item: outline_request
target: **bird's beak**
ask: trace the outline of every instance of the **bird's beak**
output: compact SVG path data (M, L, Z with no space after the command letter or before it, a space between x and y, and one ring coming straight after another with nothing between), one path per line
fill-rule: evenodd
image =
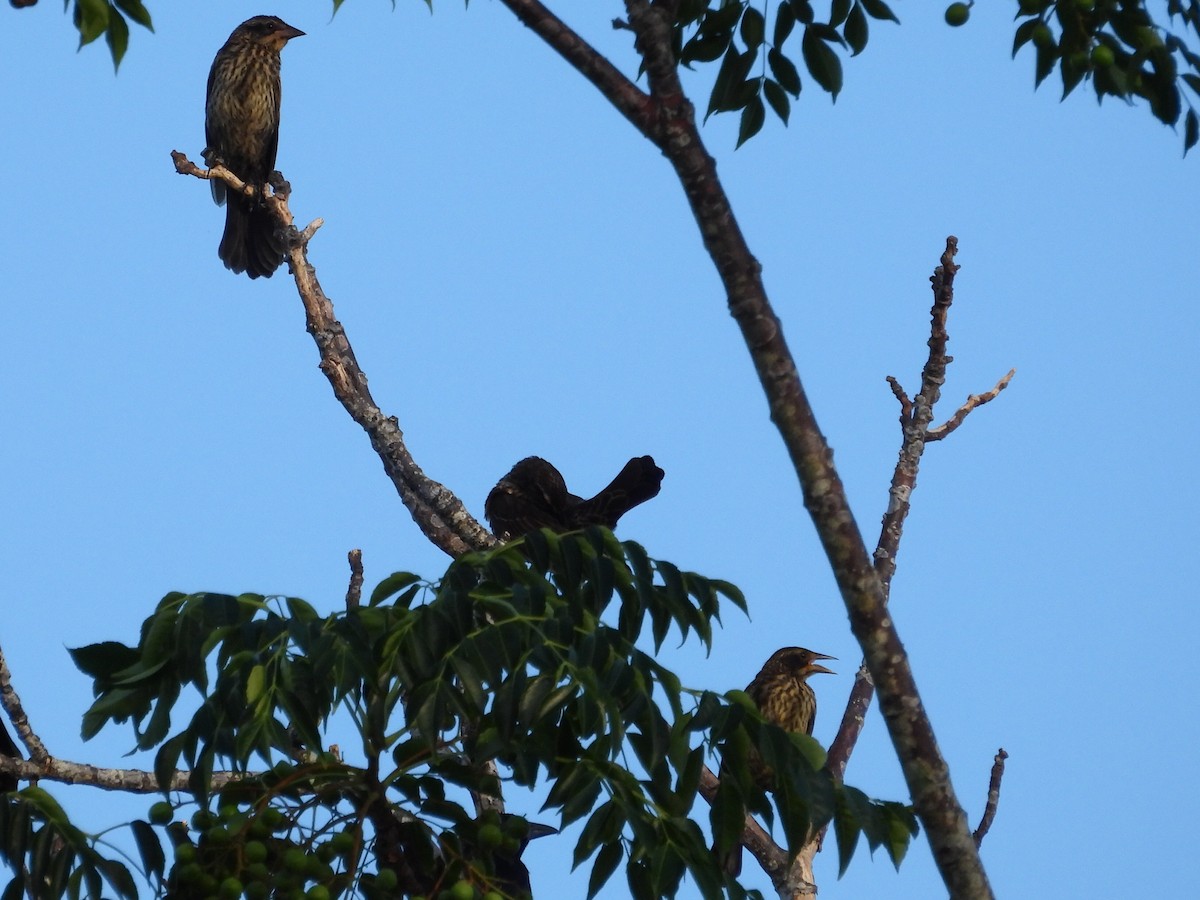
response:
M282 36L286 41L300 36L305 36L306 33L290 25L285 25L285 28L276 33Z
M557 828L550 826L534 822L529 822L528 840L532 841L537 838L559 833Z
M829 674L837 674L834 671L813 661L806 667L806 671L810 674L822 673ZM826 655L817 653L812 653L814 659L832 660L836 660L836 657Z

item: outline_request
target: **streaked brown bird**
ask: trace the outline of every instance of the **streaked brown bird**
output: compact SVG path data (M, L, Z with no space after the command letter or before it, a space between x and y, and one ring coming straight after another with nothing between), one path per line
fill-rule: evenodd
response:
M746 692L755 703L764 718L788 732L812 734L817 707L815 693L807 681L809 676L819 673L836 674L816 661L836 659L801 647L785 647L773 654L746 688ZM755 749L751 746L747 758L751 774L761 788L768 790L773 788L774 773L764 762ZM724 861L726 872L736 876L741 872L742 848L739 842L730 852Z
M659 494L664 473L649 455L631 459L611 482L592 498L586 500L568 491L563 476L552 464L538 457L529 457L518 462L495 486L485 502L485 514L493 531L500 540L508 540L543 527L560 533L592 525L603 525L611 529L626 512Z
M205 157L209 165L220 162L247 183L261 190L272 177L278 148L281 91L280 52L289 40L305 34L274 16L254 16L237 27L215 57L208 79L205 122L207 147ZM270 277L284 260L285 244L270 213L260 198L228 193L224 182L210 181L215 202L226 205L226 225L217 253L227 268L236 273L246 272L250 278Z

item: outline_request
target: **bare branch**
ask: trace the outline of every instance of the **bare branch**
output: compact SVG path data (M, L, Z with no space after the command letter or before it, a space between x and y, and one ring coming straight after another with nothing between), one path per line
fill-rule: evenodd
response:
M396 418L386 416L371 397L365 373L360 368L341 323L336 319L331 301L327 298L307 257L307 245L322 222L318 218L301 232L295 229L285 193L265 194L261 200L272 210L289 238L287 257L305 309L308 330L316 342L321 359L320 366L347 412L367 433L399 495L425 535L447 554L456 557L466 552L492 546L496 540L472 516L454 494L439 483L427 477L409 453ZM185 155L174 150L171 155L178 173L205 179L219 178L235 191L255 195L256 191L220 165L204 171L189 161Z
M970 412L996 398L1009 384L1015 374L1015 367L1001 378L993 388L981 394L971 394L965 403L943 424L929 429L926 436L927 441L935 441L943 439L959 427Z
M1004 749L1000 748L994 758L990 776L987 800L984 812L978 826L973 834L975 845L979 847L990 828L994 820L998 805L1001 784L1008 755Z
M50 759L50 756L39 736L33 731L25 712L19 696L12 685L11 674L1 647L0 650L0 703L16 730L18 737L28 750L35 765ZM4 762L4 757L0 755L0 763Z
M348 611L358 608L360 604L362 588L364 580L361 549L352 549L348 554L348 561L351 572L346 598L346 607Z
M804 500L828 557L869 670L880 691L882 711L940 871L953 896L992 897L991 890L921 700L893 617L887 613L885 588L864 546L827 444L817 424L777 318L766 295L758 263L751 254L696 127L693 107L681 90L672 49L672 22L663 8L643 0L626 0L629 26L634 29L656 109L653 124L628 116L664 153L679 177L708 251L725 286L730 311L741 330L764 389L774 421L787 448L803 489ZM572 42L562 42L558 32L542 31L540 35L569 61ZM594 69L582 72L595 84L603 73ZM616 85L597 84L608 97ZM532 4L505 0L511 9Z

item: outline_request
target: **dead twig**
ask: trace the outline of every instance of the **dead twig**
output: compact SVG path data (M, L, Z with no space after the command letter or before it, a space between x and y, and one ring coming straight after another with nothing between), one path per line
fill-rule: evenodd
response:
M983 839L990 829L996 814L999 799L1001 784L1005 768L1005 762L1008 757L1007 752L1001 747L994 758L990 776L987 800L984 812L978 826L972 835L977 849L981 844Z

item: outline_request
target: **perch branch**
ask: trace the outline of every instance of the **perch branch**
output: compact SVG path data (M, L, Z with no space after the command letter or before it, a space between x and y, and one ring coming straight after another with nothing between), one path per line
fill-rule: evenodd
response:
M397 418L384 415L369 392L366 374L361 370L341 323L336 319L332 303L324 293L307 256L307 244L321 224L318 219L301 231L296 230L285 193L265 195L262 200L277 218L288 239L287 258L305 309L307 328L316 343L321 358L320 367L333 388L334 394L356 423L365 430L390 479L421 530L437 546L454 558L470 551L494 545L492 535L475 520L451 491L425 475L408 451ZM256 191L220 165L204 171L177 151L171 152L177 173L204 179L218 178L234 190L251 195Z
M871 676L879 687L882 709L917 812L923 824L937 865L953 897L991 898L992 894L962 808L957 799L892 616L887 612L885 592L853 517L830 452L802 386L792 356L762 283L759 264L749 249L696 126L694 109L681 88L672 51L673 23L665 7L642 0L626 0L627 18L651 88L649 100L628 104L628 81L619 72L576 57L582 41L534 0L503 0L504 4L597 87L664 154L676 172L723 285L730 310L741 331L763 387L771 413L797 473L807 508L826 552Z
M345 603L348 611L359 607L361 600L361 595L364 579L361 549L352 549L348 554L348 561L351 572Z
M999 799L1001 784L1008 755L1004 749L1000 748L994 758L989 783L988 794L985 809L978 826L973 834L975 844L978 848L990 829L996 814Z
M34 765L40 765L51 758L39 736L33 731L18 694L12 684L10 671L1 647L0 650L0 703L16 731L19 739L27 748ZM0 754L0 766L7 758Z

